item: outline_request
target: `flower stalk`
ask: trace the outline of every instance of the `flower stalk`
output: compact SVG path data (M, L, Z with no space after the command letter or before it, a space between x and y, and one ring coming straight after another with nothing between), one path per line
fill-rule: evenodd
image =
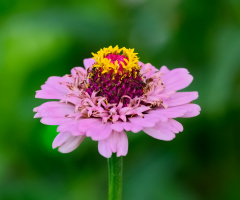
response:
M110 158L108 158L108 167L109 181L109 185L108 200L121 200L122 198L122 175L123 161L123 157L117 157L115 153L114 152Z

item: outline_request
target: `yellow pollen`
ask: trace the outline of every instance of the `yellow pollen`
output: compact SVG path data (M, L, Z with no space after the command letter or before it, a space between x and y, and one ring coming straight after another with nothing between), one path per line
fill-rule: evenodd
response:
M96 54L94 53L92 53L93 57L94 60L95 58L95 62L93 66L93 67L97 68L102 69L102 74L106 73L110 71L113 71L113 75L114 74L120 73L118 74L121 75L124 73L131 73L133 69L136 70L140 70L140 67L138 63L139 59L136 55L138 54L136 53L134 53L134 49L128 49L124 47L123 48L119 48L117 44L113 49L112 45L107 48L100 49ZM123 70L124 71L118 71L120 66L117 60L113 63L112 63L110 59L106 58L109 54L123 55L123 56L127 58L128 59L124 59L125 63L121 62L121 63Z
M137 74L136 70L134 73L134 78L136 78Z
M104 100L107 105L108 105L108 103L106 99Z
M123 79L128 75L124 74L121 78L121 82L122 80Z

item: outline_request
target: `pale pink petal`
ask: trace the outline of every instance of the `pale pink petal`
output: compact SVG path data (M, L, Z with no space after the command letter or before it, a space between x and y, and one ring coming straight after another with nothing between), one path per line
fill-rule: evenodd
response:
M133 131L131 132L137 133L143 129L143 126L141 125L134 124L130 122L127 122L123 123L124 130L129 131Z
M71 133L67 132L62 132L58 134L54 140L52 146L54 148L59 147L58 150L59 151L62 153L68 153L76 149L81 143L85 138L87 136L73 136Z
M155 126L156 122L160 121L158 120L160 119L150 116L152 115L145 114L144 117L135 117L129 118L129 121L132 123L145 127L151 127Z
M34 118L40 118L42 116L38 113L36 113L34 116ZM37 111L32 110L35 112L37 112Z
M101 118L82 118L84 119L80 119L78 122L78 127L79 131L83 132L87 132L88 129L92 127L101 124L99 123L103 123L102 122Z
M170 71L166 66L162 66L159 71L164 74Z
M159 122L153 127L147 127L142 130L147 133L149 135L157 139L162 140L169 141L175 138L175 134L181 132L179 131L183 131L183 128L181 124L175 120L171 119L170 119L166 122Z
M75 136L75 138L72 138L70 141L70 139L67 141L62 145L58 148L58 151L62 153L67 153L71 152L77 148L82 142L85 138L87 136Z
M171 124L172 130L173 131L176 133L182 132L183 131L183 127L181 123L173 119L169 119L169 123Z
M194 117L200 114L201 109L199 105L195 104L187 104L188 105L185 105L186 110L187 108L187 112L185 112L183 116L181 117L186 118Z
M74 111L75 107L73 105L59 102L55 101L49 101L51 102L46 102L41 105L38 107L34 108L34 112L36 112L39 114L34 116L35 118L40 117L54 117L58 118L61 117L65 117L66 115L74 113Z
M111 134L112 130L110 127L110 123L109 122L104 124L101 119L102 118L88 118L86 119L80 119L78 123L78 128L80 132L86 132L86 135L90 137L94 140L99 140L106 139Z
M144 67L145 64L143 62L139 61L138 63L140 67Z
M67 132L67 131L71 133L72 135L77 136L81 135L85 135L85 132L83 132L79 131L79 124L78 124L79 122L74 119L72 119L68 121L65 121L58 126L57 131L60 132Z
M38 107L34 108L34 112L37 112L34 117L37 118L37 117L41 117L42 118L41 121L43 124L52 125L58 125L67 121L71 120L72 119L65 117L68 115L74 113L74 106L70 105L71 104L62 103L55 101L51 101L53 102L48 102L44 103Z
M190 75L187 69L181 68L176 68L178 69L174 69L162 75L162 80L166 88L165 87L165 92L173 90L174 91L180 90L186 87L191 83L193 79L192 75Z
M53 76L51 77L49 77L45 84L41 86L41 90L36 91L36 95L35 96L36 98L49 99L60 99L66 95L68 91L68 88L60 83L64 82L66 80L65 77L61 77Z
M55 138L52 144L52 148L55 149L55 148L60 146L66 141L73 136L69 133L67 132L60 132Z
M178 92L170 96L170 98L169 98L165 101L163 102L166 103L169 107L183 105L189 103L194 100L198 98L198 92Z
M73 119L70 118L66 118L62 117L57 118L55 117L44 117L39 121L42 123L48 125L61 125L59 124L64 123Z
M102 140L103 140L109 137L112 132L112 129L110 128L110 124L109 122L104 124L100 121L97 122L96 122L91 126L89 126L88 131L87 129L86 134L87 136L92 138L92 140L97 140L95 141Z
M149 114L153 114L157 117L156 118L160 117L158 118L175 118L182 117L187 111L187 109L183 107L172 107L170 108L157 108L159 109L149 111Z
M77 105L81 103L82 101L83 100L76 96L67 96L61 99L63 100L61 101L71 103L75 105Z
M119 132L113 131L111 135L106 139L104 140L100 140L98 143L98 147L99 153L103 156L107 158L109 158L111 157L112 153L117 153L117 157L124 156L127 154L128 150L128 140L127 136L125 132Z
M139 62L139 65L142 66L141 71L141 73L143 76L144 77L147 79L151 77L158 69L151 65L150 63L144 64L141 62Z
M161 121L163 121L160 119L169 118L176 118L181 117L185 118L192 117L199 115L201 109L199 108L201 107L195 104L186 104L184 105L174 107L166 108L167 109L161 108L157 108L159 109L149 111L149 114L153 115Z
M80 67L73 67L75 68L71 69L71 73L74 77L78 77L77 76L79 73L83 75L86 75L87 73L87 72L84 68Z
M95 60L91 58L88 58L83 60L84 66L86 70L90 67L95 63Z
M122 122L119 121L115 122L116 123L110 125L111 128L116 131L119 132L123 131L124 129L122 125L122 124L126 122Z
M132 132L136 133L142 130L143 128L144 127L130 122L124 122L118 121L115 123L110 125L110 127L114 130L118 132L120 132L124 130L128 131L132 131Z
M162 114L161 110L162 111L165 109L163 108L158 110L160 111L158 112L157 113L158 109L154 111L150 111L146 114L145 113L145 117L146 115L153 118L154 118L158 121L166 122L168 119L169 118L167 114L166 115L164 111Z

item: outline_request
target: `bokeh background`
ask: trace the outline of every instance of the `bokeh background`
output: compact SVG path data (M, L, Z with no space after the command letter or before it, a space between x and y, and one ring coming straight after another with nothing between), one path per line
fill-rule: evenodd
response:
M129 141L129 153L124 159L123 200L199 200L203 199L231 200L240 199L240 116L240 0L111 0L66 1L56 0L47 1L15 0L0 0L0 148L0 200L78 200L107 200L107 161L97 152L97 143L87 139L72 153L62 154L50 147L56 134L56 126L47 126L40 123L38 119L33 119L32 109L45 101L34 98L35 93L50 75L61 76L70 72L71 67L83 65L83 59L91 57L91 53L110 45L116 45L134 48L143 62L149 62L158 68L165 64L171 69L179 67L186 67L194 77L194 82L186 89L190 91L199 91L199 99L195 101L202 107L202 112L198 117L180 120L185 130L170 142L158 141L141 132L138 134L128 133Z

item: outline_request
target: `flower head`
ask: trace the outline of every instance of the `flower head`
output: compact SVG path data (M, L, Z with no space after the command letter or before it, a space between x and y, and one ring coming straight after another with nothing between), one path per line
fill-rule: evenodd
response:
M47 102L34 109L35 117L40 117L42 123L50 125L59 125L57 129L59 133L53 142L53 148L59 147L59 151L65 153L72 151L78 147L85 137L90 137L94 140L98 141L98 147L100 154L106 157L111 157L112 153L117 153L117 156L125 156L128 151L128 140L125 131L131 131L136 133L142 130L149 135L157 139L169 141L173 139L176 133L183 131L182 125L172 118L185 117L183 118L193 117L199 114L201 108L197 105L191 102L199 97L197 92L176 92L186 87L192 82L193 78L186 69L182 68L171 70L164 66L159 70L150 64L142 64L133 49L129 49L110 46L99 51L90 58L84 60L85 70L81 67L76 67L71 70L71 74L60 77L50 77L36 94L36 98L51 99L59 100Z
M140 71L140 67L138 63L138 58L134 52L130 49L123 48L119 49L117 45L115 48L110 47L101 49L97 54L93 54L95 62L89 70L88 77L88 88L86 91L91 95L94 91L98 91L98 96L106 97L106 102L111 104L115 103L118 104L121 100L125 108L130 102L130 98L132 99L143 95L144 91L145 84Z

